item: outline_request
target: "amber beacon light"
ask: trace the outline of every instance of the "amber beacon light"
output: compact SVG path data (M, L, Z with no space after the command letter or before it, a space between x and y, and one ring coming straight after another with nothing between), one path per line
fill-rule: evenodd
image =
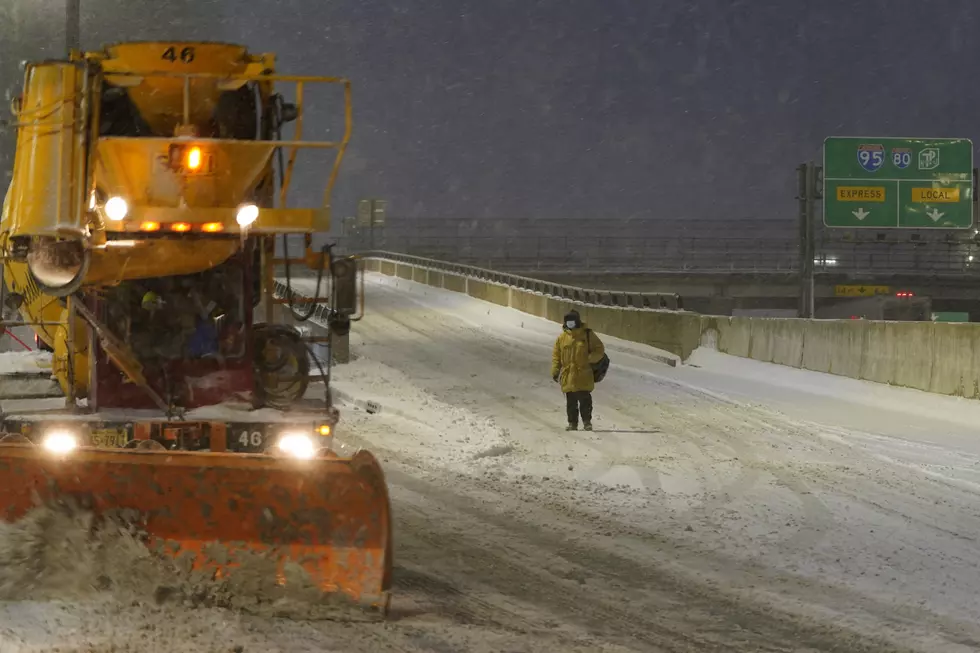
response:
M201 167L203 158L201 148L196 146L189 148L186 159L187 168L192 171L198 171Z

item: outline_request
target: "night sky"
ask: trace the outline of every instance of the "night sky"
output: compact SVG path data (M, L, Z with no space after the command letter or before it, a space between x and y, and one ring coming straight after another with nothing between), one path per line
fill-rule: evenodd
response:
M203 39L241 42L254 51L277 51L282 73L347 75L354 81L355 131L334 204L336 217L353 214L356 198L370 195L389 199L392 214L402 217L531 218L793 218L795 165L816 155L826 135L960 136L980 140L980 93L974 80L980 65L980 5L974 0L441 0L391 2L338 0L112 2L83 0L83 46L130 39ZM62 54L63 0L3 0L0 10L0 82L6 90L18 86L18 60Z

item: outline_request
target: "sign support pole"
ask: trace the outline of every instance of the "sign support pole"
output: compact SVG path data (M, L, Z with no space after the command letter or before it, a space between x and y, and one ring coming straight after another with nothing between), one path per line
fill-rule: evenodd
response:
M980 228L980 211L978 211L978 198L975 190L978 188L978 179L980 179L980 171L975 167L972 171L972 181L974 190L972 200L971 215L972 225L974 229Z
M804 317L806 310L805 264L807 251L806 206L806 197L807 163L797 165L797 179L798 185L796 198L798 202L798 230L799 280L799 296L798 317Z
M807 295L806 318L811 319L815 316L815 285L814 281L815 271L815 257L816 253L815 242L815 201L818 193L817 184L817 167L811 160L807 167L806 190L806 225L807 255L805 259L808 273L806 281L807 287Z
M797 168L798 176L798 189L799 215L800 297L799 314L801 318L812 318L814 313L814 258L815 254L814 239L814 207L816 192L816 168L813 162L800 164Z

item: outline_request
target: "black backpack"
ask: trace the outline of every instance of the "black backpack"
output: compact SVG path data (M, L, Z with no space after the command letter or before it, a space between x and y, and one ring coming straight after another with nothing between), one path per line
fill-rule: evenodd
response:
M594 380L597 383L601 382L606 375L610 364L609 356L604 353L602 358L597 363L591 364ZM587 348L590 355L591 353L591 329L587 329Z

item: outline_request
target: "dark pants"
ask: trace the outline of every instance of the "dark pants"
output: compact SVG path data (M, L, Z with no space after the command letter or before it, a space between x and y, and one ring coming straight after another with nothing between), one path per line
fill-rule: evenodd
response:
M569 424L578 425L579 412L584 423L591 423L592 419L592 415L593 405L591 392L583 391L566 393L566 404L568 420Z

